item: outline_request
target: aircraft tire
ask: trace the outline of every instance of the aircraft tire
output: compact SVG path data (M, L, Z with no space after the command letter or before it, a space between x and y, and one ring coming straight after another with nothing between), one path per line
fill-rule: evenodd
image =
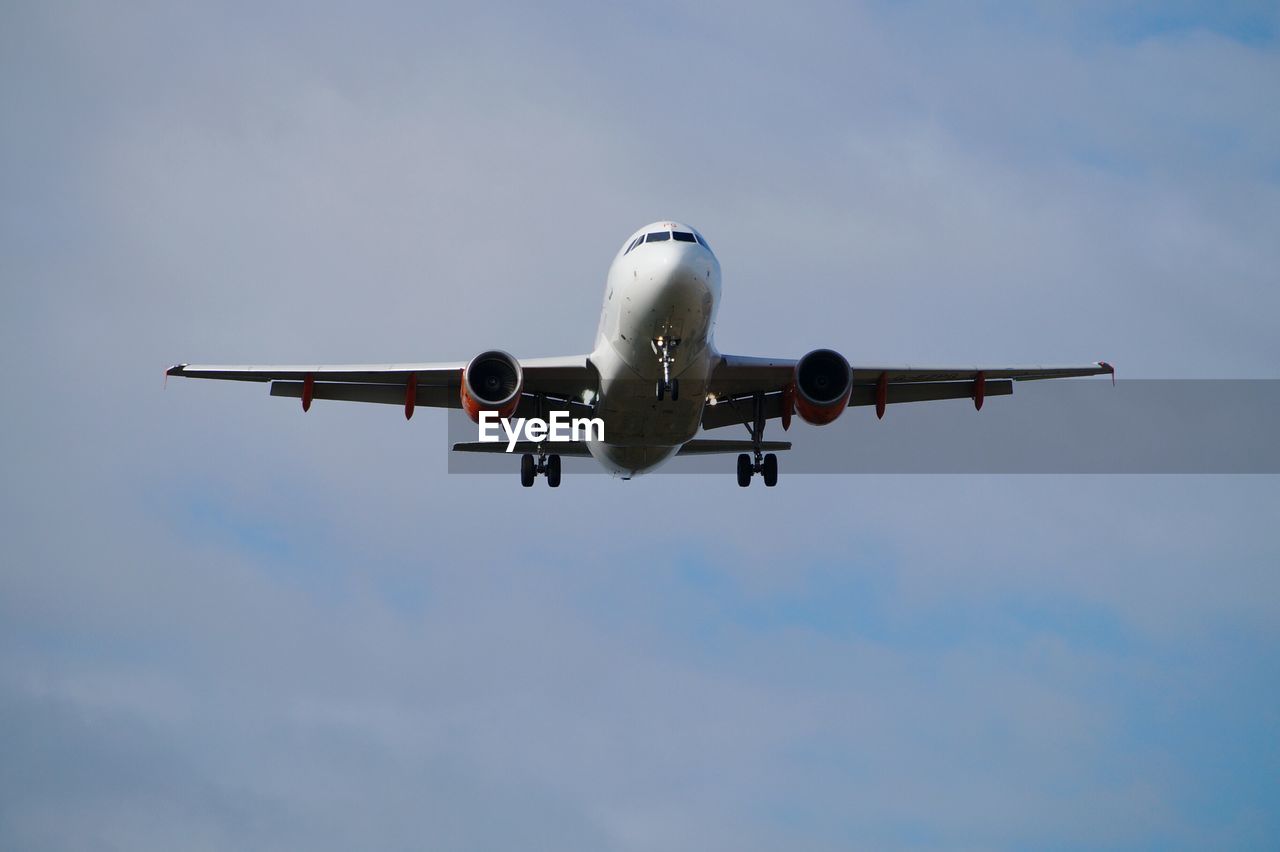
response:
M763 462L762 478L766 487L772 487L776 486L778 478L778 467L777 456L771 453L765 455Z

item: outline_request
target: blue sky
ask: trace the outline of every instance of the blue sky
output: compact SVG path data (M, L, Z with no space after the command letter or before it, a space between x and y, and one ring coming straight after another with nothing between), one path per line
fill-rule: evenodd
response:
M609 258L638 225L668 216L695 224L718 250L726 281L716 340L725 351L791 356L832 345L856 362L1077 362L1106 357L1131 378L1276 378L1280 202L1277 13L1269 4L891 4L527 6L499 3L433 7L49 5L1 12L0 350L9 366L0 513L0 846L7 848L851 848L1269 848L1280 833L1280 619L1274 476L785 476L778 488L738 490L731 476L567 477L561 489L519 489L515 478L446 474L444 417L318 403L307 416L258 388L160 380L169 363L461 359L495 345L528 357L589 349Z

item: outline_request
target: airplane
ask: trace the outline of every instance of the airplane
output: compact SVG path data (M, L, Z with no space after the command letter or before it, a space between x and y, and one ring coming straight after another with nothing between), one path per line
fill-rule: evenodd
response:
M561 485L561 456L589 456L621 480L654 470L678 454L737 453L737 483L746 488L757 473L768 488L778 483L777 453L791 448L789 441L764 441L766 423L775 419L787 431L795 414L812 425L832 424L848 407L873 406L880 419L889 404L969 398L980 411L986 397L1011 394L1014 381L1116 374L1107 361L1074 366L968 367L852 364L835 349L814 349L798 359L741 356L719 353L712 339L722 286L719 260L700 231L676 221L657 221L638 230L625 240L610 265L594 349L589 354L520 360L500 349L485 350L466 362L283 366L178 364L165 375L269 383L271 396L300 398L304 413L316 398L402 405L407 419L420 407L462 409L472 421L541 416L554 410L588 414L603 421L604 434L587 441L519 440L521 486L530 487L540 473L552 488ZM748 440L701 439L698 432L745 425ZM457 452L505 452L509 444L479 441L453 444Z

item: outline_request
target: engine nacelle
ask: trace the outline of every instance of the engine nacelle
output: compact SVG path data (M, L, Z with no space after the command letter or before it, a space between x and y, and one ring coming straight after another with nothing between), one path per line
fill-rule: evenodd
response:
M508 353L498 350L490 350L475 356L462 371L460 395L462 408L473 421L478 423L481 411L491 411L504 418L514 414L520 402L523 380L523 373L519 362Z
M824 425L832 422L840 416L847 407L852 388L852 377L849 363L842 355L830 349L819 349L806 354L796 363L794 385L794 402L796 411L806 422L816 425Z

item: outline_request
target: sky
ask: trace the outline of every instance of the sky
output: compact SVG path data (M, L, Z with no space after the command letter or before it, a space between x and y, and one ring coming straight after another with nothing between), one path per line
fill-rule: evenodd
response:
M7 3L0 10L0 351L7 366L0 523L0 847L20 849L641 849L1268 848L1280 837L1280 486L1274 476L797 475L745 491L723 476L567 477L559 490L446 472L444 416L319 401L308 414L252 385L162 379L169 364L460 360L494 346L528 357L588 351L612 254L643 223L670 217L699 227L719 254L725 281L716 339L722 351L788 357L829 345L856 363L1079 363L1105 358L1129 378L1279 379L1280 15L1272 3L833 3L543 4Z

